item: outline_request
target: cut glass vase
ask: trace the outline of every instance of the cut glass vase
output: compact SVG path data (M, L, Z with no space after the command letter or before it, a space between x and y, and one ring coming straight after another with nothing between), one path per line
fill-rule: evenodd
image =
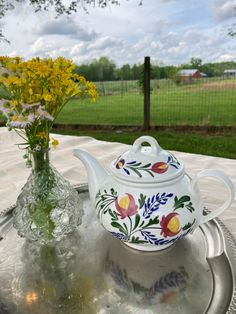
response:
M32 170L30 175L20 194L17 199L16 206L13 213L14 219L14 227L18 230L18 234L30 240L36 240L41 243L44 244L54 241L58 241L68 234L72 233L81 223L83 213L82 202L79 195L67 180L63 178L61 174L50 164L49 155L49 151L31 152L32 166Z

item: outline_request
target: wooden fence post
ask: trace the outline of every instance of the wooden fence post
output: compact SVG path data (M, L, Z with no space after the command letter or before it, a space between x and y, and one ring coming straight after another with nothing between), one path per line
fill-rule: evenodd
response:
M148 56L146 56L144 60L144 87L144 115L143 126L143 130L149 130L150 128L150 57Z

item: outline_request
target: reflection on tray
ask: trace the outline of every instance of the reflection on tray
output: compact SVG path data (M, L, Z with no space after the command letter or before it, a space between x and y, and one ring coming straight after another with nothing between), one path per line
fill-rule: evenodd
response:
M119 242L115 241L110 241L111 243L107 252L106 261L106 272L110 289L114 290L126 303L132 304L137 312L138 307L143 307L143 311L148 306L155 313L154 309L164 313L203 313L206 307L207 308L212 291L212 278L209 266L205 258L196 259L196 252L199 257L203 257L201 252L197 252L194 241L194 237L185 239L175 245L164 251L152 253L135 251L125 246L121 246Z

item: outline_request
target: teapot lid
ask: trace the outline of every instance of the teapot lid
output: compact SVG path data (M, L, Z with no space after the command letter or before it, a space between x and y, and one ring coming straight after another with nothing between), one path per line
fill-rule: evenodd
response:
M141 182L145 183L162 182L170 180L180 175L184 171L184 167L182 163L177 160L171 153L161 148L158 143L153 137L147 136L142 136L135 141L131 149L120 156L111 164L111 170L114 175L121 179L134 182ZM151 146L142 146L143 143L147 143Z

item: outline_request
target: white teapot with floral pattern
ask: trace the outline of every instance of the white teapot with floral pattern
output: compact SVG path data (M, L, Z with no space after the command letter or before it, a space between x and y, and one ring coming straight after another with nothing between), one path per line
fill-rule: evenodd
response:
M154 138L147 136L142 136L135 141L131 149L119 157L111 164L109 174L95 158L86 152L78 149L74 149L74 155L83 161L87 171L90 198L95 208L99 219L104 228L115 237L134 249L146 251L154 251L164 249L171 245L191 232L198 226L217 216L230 206L234 198L234 188L232 182L219 170L203 170L192 179L186 174L182 163L168 151L162 149ZM203 205L197 182L201 178L206 176L215 177L226 185L228 192L228 197L222 206L207 215L203 215ZM149 146L142 146L146 142Z

